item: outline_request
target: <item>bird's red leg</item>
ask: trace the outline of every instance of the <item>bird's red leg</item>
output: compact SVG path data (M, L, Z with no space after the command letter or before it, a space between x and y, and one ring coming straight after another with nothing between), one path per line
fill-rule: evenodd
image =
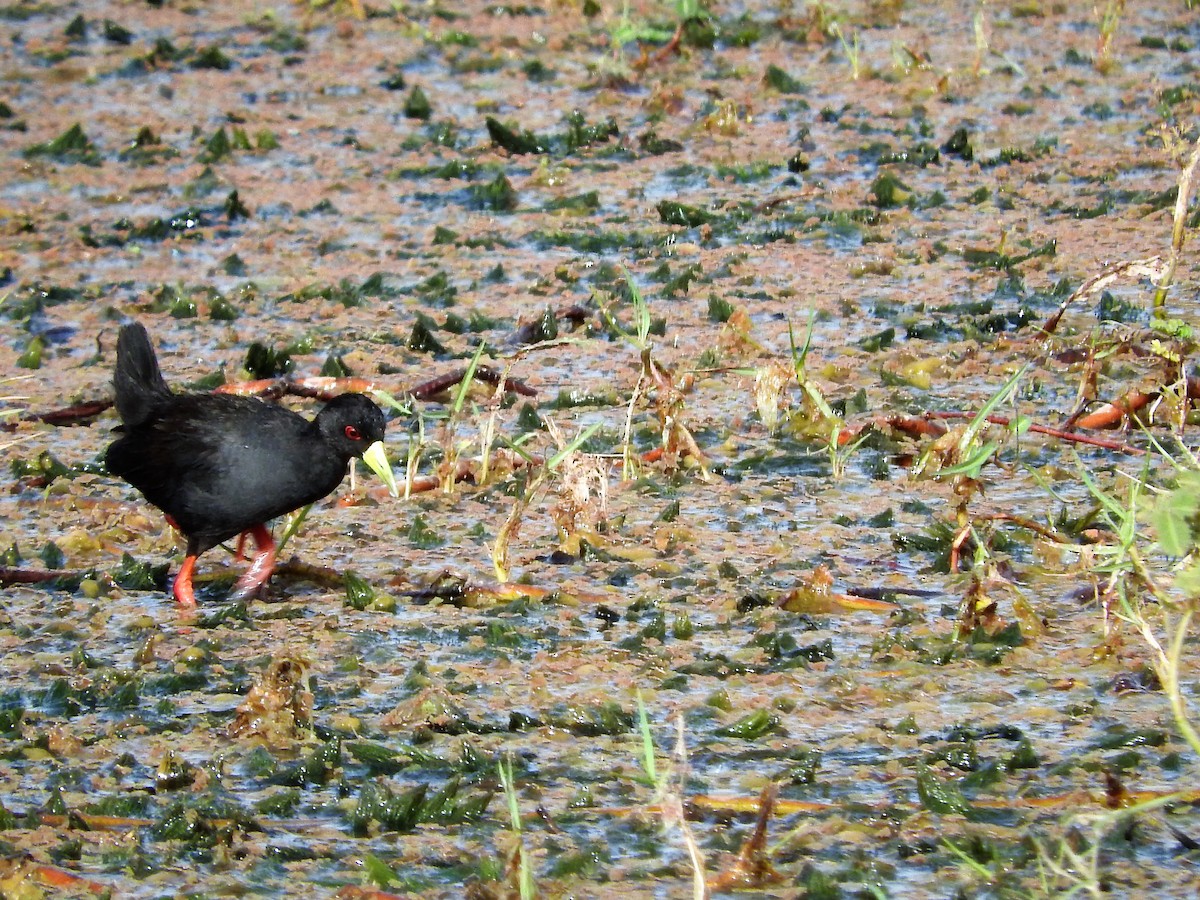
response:
M241 600L253 595L269 578L274 568L276 557L276 545L265 524L258 524L249 529L248 533L252 534L256 542L257 552L250 566L237 582L230 596L230 600Z
M188 554L185 559L175 579L173 587L173 594L180 606L193 609L196 605L192 584L192 574L198 557Z
M244 561L249 558L245 555L245 544L249 531L245 531L239 534L235 552L234 553L234 559L238 561Z

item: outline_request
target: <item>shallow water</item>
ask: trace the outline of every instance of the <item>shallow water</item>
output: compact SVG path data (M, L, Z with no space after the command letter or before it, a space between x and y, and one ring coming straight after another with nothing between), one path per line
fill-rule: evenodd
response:
M1051 338L1035 333L1071 291L1112 264L1168 252L1173 188L1200 110L1194 62L1200 19L1180 1L1125 12L1108 66L1098 65L1099 18L1090 7L1062 4L736 4L714 7L716 46L610 45L622 4L375 8L221 5L18 4L1 11L13 36L2 52L9 116L0 119L0 264L8 269L0 319L8 489L0 494L0 543L12 568L88 570L86 584L6 585L0 604L0 749L1 893L23 885L75 896L89 885L46 886L71 874L129 897L239 893L287 896L297 878L328 894L365 885L420 897L514 896L513 832L495 763L511 759L532 878L543 896L692 897L692 870L682 832L661 810L681 796L709 879L718 879L752 831L762 787L779 786L757 896L821 895L822 886L902 897L1038 895L1039 860L1082 848L1107 806L1194 788L1199 765L1146 671L1150 649L1128 625L1108 635L1101 610L1076 592L1100 579L1105 543L1055 543L1003 515L1047 523L1091 508L1081 469L1120 495L1144 458L1031 433L1001 442L965 512L991 547L977 565L996 607L984 629L953 642L973 579L910 539L959 526L953 480L912 474L931 440L886 429L837 459L794 378L783 389L780 429L768 431L756 410L755 373L777 363L792 371L792 343L813 328L804 371L854 430L878 415L975 412L1025 363L1034 364L1001 414L1061 428L1088 373L1078 351L1099 348L1099 398L1167 383L1147 323L1152 288L1143 280L1113 282L1103 318L1096 296L1074 303ZM498 407L477 388L449 429L450 398L413 401L414 414L392 413L388 447L398 471L437 477L447 456L477 461L494 410L491 476L394 501L363 479L313 508L264 597L241 609L224 603L238 565L217 549L201 559L201 617L182 617L165 591L182 555L174 535L132 489L95 469L117 421L112 411L60 428L26 417L108 395L117 322L129 316L148 324L173 384L241 378L250 343L291 350L295 376L316 376L331 357L396 396L465 365L483 340L485 362L538 390ZM1096 875L1116 894L1195 895L1195 794L1108 825ZM591 424L598 469L572 458L537 486L510 546L512 575L531 595L496 586L492 550L529 476L500 458L514 442L541 460L559 449L532 412L569 439ZM248 731L235 727L273 666L289 659L312 675L279 710ZM421 785L451 798L415 823L369 805L383 785L397 797ZM626 270L647 302L654 360L672 373L670 385L645 385ZM488 138L486 115L548 141L549 154L507 153ZM78 123L96 151L88 161L29 152ZM645 457L663 445L663 415L688 429L704 460ZM1167 312L1192 320L1197 267L1184 252ZM571 150L565 137L571 111L620 133ZM633 3L629 22L674 29L674 7ZM130 230L199 211L200 227L131 239ZM643 773L639 697L657 750L657 787ZM45 450L71 470L49 481L20 473ZM124 553L153 568L151 586L121 587ZM381 596L356 610L341 580L351 570ZM59 328L35 370L18 366L34 334ZM663 201L692 206L706 224L665 224ZM822 12L861 46L859 78ZM414 84L429 96L429 124L403 113ZM122 155L145 126L158 138L144 160ZM968 129L973 162L944 149L957 127ZM895 608L836 602L836 597L882 591ZM529 344L547 310L557 313L557 339ZM1184 643L1185 697L1194 696L1195 641ZM763 81L771 65L800 82L791 94ZM195 67L204 47L220 47L229 69ZM893 206L875 193L884 172L903 183ZM423 316L443 354L410 341ZM127 45L103 37L106 18L133 32ZM587 550L561 539L573 511ZM1101 436L1140 449L1146 436L1125 430ZM627 416L631 432L634 472L621 472ZM471 588L430 596L446 574ZM1154 573L1168 578L1171 561L1149 548ZM220 129L235 145L222 156L210 147ZM159 37L179 53L147 59ZM66 34L78 14L88 26L81 41ZM503 175L515 200L487 192ZM250 216L227 214L234 189ZM681 147L650 153L654 135Z

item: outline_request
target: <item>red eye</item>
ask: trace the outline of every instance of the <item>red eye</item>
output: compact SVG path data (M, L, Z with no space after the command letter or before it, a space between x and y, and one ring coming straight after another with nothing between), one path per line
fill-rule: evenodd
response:
M344 429L344 433L347 438L353 441L358 441L362 440L362 436L359 430L354 425L346 425Z

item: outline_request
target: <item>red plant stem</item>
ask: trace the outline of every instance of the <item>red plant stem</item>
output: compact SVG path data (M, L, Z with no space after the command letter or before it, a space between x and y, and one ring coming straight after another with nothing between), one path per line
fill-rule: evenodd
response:
M1145 450L1115 441L1092 437L1043 425L1031 424L1027 430L1066 441L1086 444L1129 454L1136 455L1144 454ZM926 412L926 416L937 419L974 419L975 413L955 411ZM985 418L989 423L1006 427L1012 425L1009 417L994 414Z

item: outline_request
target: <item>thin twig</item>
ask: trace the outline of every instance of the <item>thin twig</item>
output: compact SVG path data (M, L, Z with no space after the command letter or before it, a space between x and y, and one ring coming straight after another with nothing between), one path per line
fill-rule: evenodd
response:
M1041 327L1040 332L1043 337L1054 332L1062 317L1072 304L1100 293L1115 281L1123 277L1136 278L1146 277L1157 284L1162 282L1163 270L1160 265L1163 260L1158 255L1142 259L1125 261L1108 266L1104 271L1086 280L1062 303L1057 311Z
M1187 209L1192 192L1197 170L1200 165L1200 139L1198 139L1186 165L1180 175L1173 217L1172 244L1166 264L1156 282L1156 290L1153 302L1153 308L1156 315L1161 315L1165 307L1166 295L1173 281L1175 271L1186 236Z

